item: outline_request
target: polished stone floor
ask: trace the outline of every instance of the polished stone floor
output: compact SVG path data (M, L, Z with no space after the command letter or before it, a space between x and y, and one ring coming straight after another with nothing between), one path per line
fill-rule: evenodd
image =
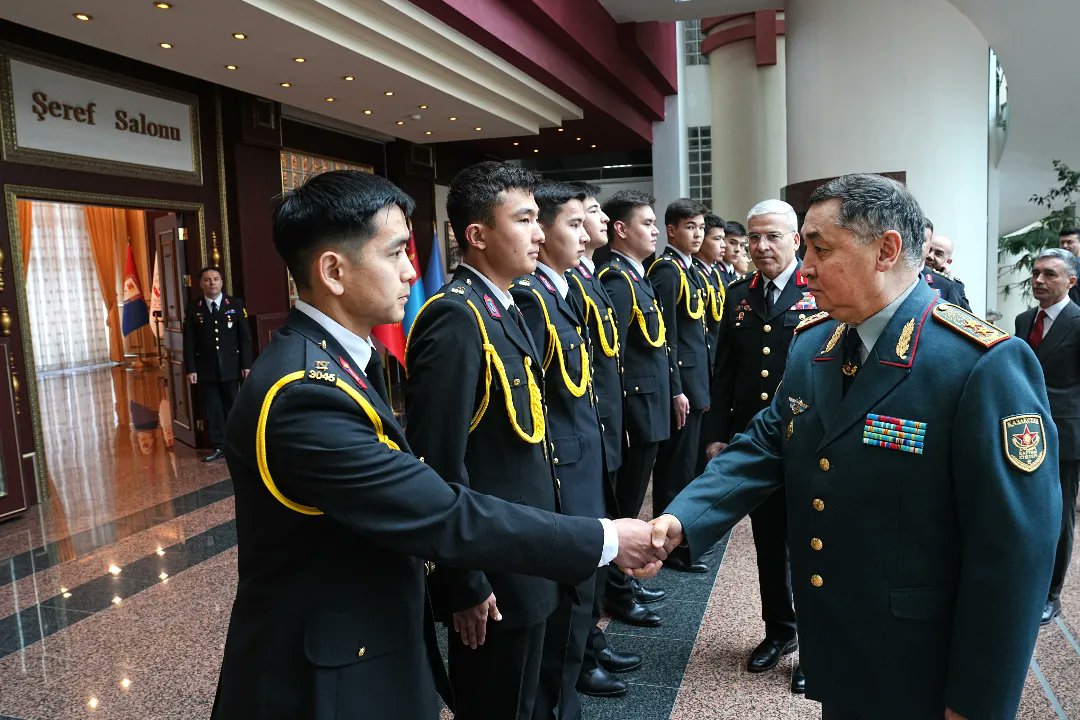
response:
M193 450L175 442L152 417L166 418L157 372L113 370L43 380L40 388L49 424L50 500L17 519L0 525L0 719L65 720L84 717L117 720L205 720L209 715L236 578L236 553L232 491L224 463L202 464ZM584 720L643 720L721 718L744 720L807 720L820 717L820 706L788 692L795 654L773 671L756 676L745 672L745 656L760 638L759 603L751 533L745 521L707 557L708 575L682 575L665 570L654 583L670 592L657 609L665 623L658 629L640 629L612 622L606 627L613 646L645 655L644 667L626 676L632 687L623 699L584 699ZM1018 718L1080 718L1080 554L1076 555L1065 592L1063 619L1042 630Z

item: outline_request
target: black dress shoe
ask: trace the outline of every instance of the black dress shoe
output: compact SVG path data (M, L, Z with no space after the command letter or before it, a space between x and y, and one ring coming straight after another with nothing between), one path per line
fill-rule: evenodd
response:
M747 665L748 671L752 673L764 672L773 668L778 664L781 657L795 651L798 647L798 638L792 638L788 640L778 640L766 637L754 650L750 655Z
M1061 606L1060 599L1056 599L1054 600L1048 600L1044 607L1041 618L1040 625L1044 626L1050 624L1055 618L1061 614Z
M631 579L630 582L635 600L642 604L649 604L657 602L663 599L666 595L666 591L662 589L656 589L646 588L638 579Z
M215 461L224 457L224 452L220 449L216 449L211 453L202 458L202 461L207 463Z
M792 676L790 689L793 694L805 694L806 690L806 683L805 676L801 669L801 665L797 664L795 668Z
M609 603L605 603L605 610L615 618L626 624L645 627L657 627L661 625L660 617L643 605L635 601L629 605L616 605Z
M602 667L597 667L591 671L580 673L576 685L577 691L587 695L599 697L617 697L625 694L628 689L628 683L624 680L614 677Z
M620 673L634 670L641 666L643 658L639 655L631 653L621 653L614 651L608 646L597 654L597 659L602 667L611 673Z
M670 569L681 572L693 573L698 574L707 572L709 568L705 565L700 563L690 563L683 558L677 555L670 555L667 559L663 561L663 566Z

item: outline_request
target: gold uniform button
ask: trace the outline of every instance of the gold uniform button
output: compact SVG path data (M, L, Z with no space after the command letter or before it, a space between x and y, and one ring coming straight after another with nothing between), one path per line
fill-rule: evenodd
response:
M797 318L801 321L806 319L806 315L804 314L800 314Z
M683 364L683 362L681 360L677 362L678 366L682 366Z
M763 326L763 331L767 333L771 332L772 328L771 325L767 324Z
M812 505L815 511L821 512L825 509L825 505L824 501L819 498L815 498L812 502Z
M365 656L366 652L366 647L362 647L358 649L357 656L358 658L362 658Z
M822 587L823 583L823 578L819 575L815 574L811 576L810 581L813 586L818 588Z
M823 543L821 539L815 537L811 539L810 544L811 548L815 551L821 551L823 547Z
M763 369L762 371L761 369L761 377L764 378L768 378L769 376L769 372L767 369Z
M819 461L819 468L824 472L829 471L830 467L830 461L826 458L821 458Z
M421 463L425 463L425 457L423 456L419 456L419 458L418 458Z
M517 387L521 385L521 381L520 378L515 378L513 382L513 386Z
M769 396L767 392L763 392L760 394L760 398L763 402L764 401L768 400Z
M763 347L762 352L763 355L769 355L771 352L771 348L769 347Z
M575 345L576 344L572 343L569 346L570 351L575 349Z
M637 385L636 387L635 385L634 390L636 392L640 391L640 389Z
M556 457L554 457L553 460L553 464L558 465L559 463L559 459Z

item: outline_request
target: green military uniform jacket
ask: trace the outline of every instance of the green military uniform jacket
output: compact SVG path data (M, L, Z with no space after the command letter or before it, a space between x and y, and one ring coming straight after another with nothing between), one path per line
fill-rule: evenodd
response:
M936 302L936 294L921 281L899 307L844 396L842 392L842 325L822 314L808 319L790 347L784 380L772 401L667 509L681 520L692 556L707 550L750 510L780 487L787 493L792 579L808 698L857 710L876 720L940 720L946 706L973 720L1012 720L1017 710L1050 579L1060 521L1057 440L1039 364L1027 345L955 306Z

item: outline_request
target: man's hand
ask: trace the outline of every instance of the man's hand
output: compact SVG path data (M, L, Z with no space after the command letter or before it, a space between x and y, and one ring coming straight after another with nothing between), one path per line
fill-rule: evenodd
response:
M495 595L492 593L485 601L470 609L453 613L453 629L460 634L462 643L475 650L486 641L486 626L489 618L496 622L501 621L502 617L497 607Z
M727 443L719 442L711 442L705 445L705 451L706 459L710 460L713 458L727 447Z
M193 385L197 383L197 373L189 373L186 377L188 382Z
M667 554L684 543L684 538L682 525L678 518L670 514L664 514L651 520L653 545L662 545Z
M248 369L243 369L241 370L242 378L246 379L248 376L250 372L250 368L246 368Z
M653 532L649 524L640 520L624 518L613 520L619 537L619 552L613 561L627 573L639 578L645 578L654 576L667 556L663 543L654 543Z
M946 708L944 715L945 720L966 720L966 718L959 714L949 708Z
M689 402L685 394L679 394L673 398L673 410L675 414L676 428L681 430L684 426L689 412Z

